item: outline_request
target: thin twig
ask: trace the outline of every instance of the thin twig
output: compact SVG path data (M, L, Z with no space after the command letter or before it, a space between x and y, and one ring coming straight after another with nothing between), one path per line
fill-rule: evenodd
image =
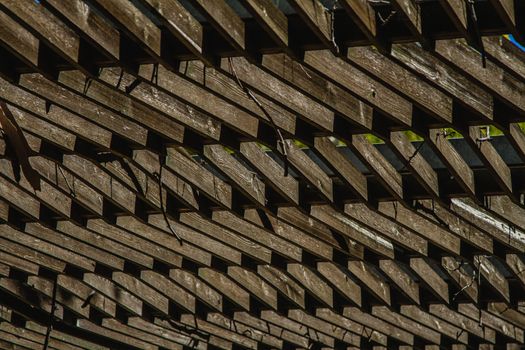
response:
M69 190L71 196L74 198L76 197L76 194L74 190L71 185L70 185L68 180L64 173L60 164L56 163L55 164L55 165L58 170L61 174L64 179L67 186Z
M171 232L177 239L181 246L182 244L182 238L176 233L168 219L165 206L164 204L162 186L162 176L163 168L165 164L165 157L162 153L160 156L161 160L160 163L160 167L158 175L154 174L158 176L159 195L160 205L164 220L168 228Z
M335 9L338 1L336 0L333 5L332 9L328 12L330 12L331 32L331 39L332 43L334 46L336 53L340 53L338 52L340 51L335 39Z
M248 87L244 85L238 76L236 72L231 58L228 58L230 69L235 78L237 83L242 90L249 96L260 109L270 122L272 126L279 138L282 146L282 151L284 159L284 176L288 176L288 159L287 146L286 144L280 128L276 125L272 117L257 98Z
M54 325L54 314L56 307L57 285L57 276L55 275L54 277L52 295L51 310L50 314L49 323L47 327L44 343L43 350L47 350L51 333L52 330Z
M152 75L150 81L156 85L158 85L158 71L159 67L158 63L155 63L153 66Z
M447 266L442 266L449 272L455 272L457 271L466 264L466 262L465 260L461 260L458 264L458 266L454 268L450 268Z
M386 19L384 19L379 11L377 13L379 18L381 22L381 26L386 26L397 13L397 11L396 10L392 10L389 15L388 15Z
M116 89L119 89L123 78L124 73L124 69L122 68L121 68L119 76L119 78L116 85Z
M406 170L408 166L409 164L410 166L411 162L416 155L418 154L422 147L425 142L426 141L422 141L415 150L411 156L409 156L409 157L402 168L401 167L400 171Z
M478 20L475 7L475 3L474 0L466 0L469 6L467 11L470 12L470 16L473 23L473 27L475 35L476 35L477 43L479 46L479 50L481 54L482 62L482 67L486 69L486 53L484 47L483 41L481 37L481 33L479 27Z

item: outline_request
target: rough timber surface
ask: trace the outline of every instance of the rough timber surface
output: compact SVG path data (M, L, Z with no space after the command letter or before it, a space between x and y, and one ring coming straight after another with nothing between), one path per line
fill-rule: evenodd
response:
M504 36L509 34L525 45L525 0L509 0L0 0L0 291L0 349L122 350L209 349L399 349L525 349L525 62L525 53Z

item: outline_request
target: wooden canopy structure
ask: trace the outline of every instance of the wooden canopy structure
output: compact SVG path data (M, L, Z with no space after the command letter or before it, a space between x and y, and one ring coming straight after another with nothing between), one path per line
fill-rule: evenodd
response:
M0 147L0 349L403 349L523 349L525 334L525 134L520 123L525 121L525 53L502 35L510 34L518 44L525 40L525 0L0 0L0 122L3 132Z

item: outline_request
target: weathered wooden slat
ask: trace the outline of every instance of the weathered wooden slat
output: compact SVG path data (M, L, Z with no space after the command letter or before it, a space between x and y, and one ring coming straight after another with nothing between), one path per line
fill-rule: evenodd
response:
M525 84L511 76L507 75L503 69L490 61L487 61L486 68L489 74L481 74L472 67L477 60L479 66L479 58L478 53L462 40L454 40L452 41L438 41L436 44L436 52L449 62L473 77L486 87L490 89L504 100L512 104L512 106L520 111L525 111L525 104L520 97L521 92L525 89ZM491 79L495 76L500 76L500 79Z
M30 1L19 1L5 0L0 3L0 6L30 26L33 33L52 47L59 54L67 60L81 68L79 64L80 39L76 33L48 10L37 3Z
M229 276L240 284L246 289L254 296L270 307L276 310L278 306L277 303L277 292L272 286L262 279L255 273L241 267L235 266L228 267L228 276Z
M80 0L76 0L65 2L58 0L50 0L45 3L46 6L49 6L63 16L84 34L84 37L88 39L92 44L102 48L105 53L111 58L116 59L120 59L120 52L119 48L120 40L120 34L115 28L97 13L90 8L87 4Z
M264 311L260 314L263 319L273 323L282 328L301 335L304 335L306 339L306 344L311 344L314 340L318 342L326 345L330 347L334 347L334 338L323 333L317 331L317 329L306 325L302 323L287 317L282 316L272 311Z
M4 322L1 326L2 335L3 334L7 336L7 338L14 336L13 340L17 338L22 343L20 344L26 343L24 345L20 345L21 349L25 349L21 346L28 346L37 348L43 344L45 340L45 335L30 330L26 328L18 327ZM84 348L79 347L69 344L63 342L59 340L50 338L49 341L49 345L58 349L79 350Z
M517 341L522 343L524 340L524 334L523 330L517 328L508 322L500 318L495 316L484 310L479 310L475 305L471 304L458 304L458 310L459 312L472 318L486 326L496 330L506 336L517 340Z
M33 157L32 162L35 169L50 182L65 192L68 192L73 199L74 203L77 203L90 212L102 216L104 212L104 202L103 195L97 192L84 181L60 164L52 162L44 158L39 158Z
M288 275L280 270L269 265L259 265L257 268L257 273L280 292L293 302L299 307L304 308L305 306L305 291L304 287L297 283Z
M395 9L401 13L406 20L406 24L411 32L414 36L424 47L428 47L430 44L428 39L424 30L425 28L423 24L423 18L421 10L420 5L417 1L411 0L394 0L392 4Z
M335 326L321 319L312 316L308 314L301 310L292 310L288 312L290 318L300 322L307 325L315 330L314 334L319 335L318 331L322 332L328 335L345 343L355 346L360 346L361 342L361 337L338 326Z
M351 0L343 0L339 2L346 11L371 43L384 53L388 53L390 44L386 42L382 37L376 21L376 12L369 2L365 0L359 0L355 1Z
M85 318L89 317L90 307L81 308L83 301L79 298L74 295L67 293L63 293L61 289L58 289L56 295L56 302L62 307L64 311L69 310L78 315ZM50 298L53 298L53 294L54 282L48 280L44 278L37 276L29 276L27 282L28 285L35 290Z
M8 226L2 226L3 238L11 240L28 248L51 256L78 267L87 272L93 272L95 267L95 262L89 258L83 257L72 251L69 251L52 243L47 242L36 237L25 234Z
M523 313L521 313L513 309L507 307L506 303L493 302L488 304L487 310L492 313L501 318L505 320L522 329L524 324L524 317Z
M305 55L304 63L316 70L323 75L347 89L352 93L393 118L402 125L410 126L412 123L412 105L407 101L377 81L371 78L343 60L336 57L328 51L308 51Z
M508 195L513 196L513 187L512 178L510 169L497 151L490 142L485 142L480 130L480 127L472 126L468 130L468 137L474 145L480 151L478 153L489 170L493 175L495 179L502 188Z
M521 282L522 286L525 286L525 276L523 275L523 271L525 271L525 262L518 255L514 254L507 254L506 257L506 262L507 266L509 266L512 271L519 280Z
M127 324L131 327L138 330L145 331L149 334L153 334L157 337L153 342L158 343L166 344L177 349L179 345L185 345L195 343L195 349L206 350L206 345L203 343L198 341L198 338L194 339L193 337L174 330L167 327L162 327L162 325L159 321L159 325L153 323L147 322L143 319L139 317L132 317L128 319ZM161 338L160 343L158 338Z
M438 0L446 12L450 19L461 34L463 36L468 36L468 23L466 5L463 1L459 0Z
M185 224L191 227L209 235L216 239L232 246L239 250L248 256L265 263L270 263L272 254L271 250L258 243L254 240L247 237L242 237L238 235L230 229L225 228L215 223L204 218L196 213L180 213L180 221Z
M463 240L484 251L490 254L493 253L493 240L486 234L467 221L463 220L451 212L447 207L429 200L418 200L417 204L422 206L420 210L417 210L422 214L426 214L428 218L436 220L442 224L447 226L449 230L458 236Z
M397 313L390 311L387 307L381 306L376 306L372 308L372 314L386 321L396 325L409 331L415 335L420 337L434 344L441 344L441 335L437 332L429 328L411 320Z
M10 163L5 159L0 161L0 172L2 176L8 178L13 181L12 186L18 186L28 191L34 192L34 195L29 195L38 201L38 200L49 209L51 209L55 214L53 215L70 218L72 217L71 213L72 209L72 199L56 188L50 183L40 178L40 183L41 189L36 191L34 190L33 185L29 183L25 176L21 176L20 181L15 185L16 177ZM41 210L38 217L42 214Z
M155 79L156 85L199 108L204 110L211 115L223 121L235 129L237 129L249 136L256 137L258 128L258 122L256 118L228 103L214 94L210 93L205 89L175 74L160 66L158 69L158 77ZM153 68L151 65L142 65L139 70L139 75L148 80L152 77L151 72Z
M210 21L216 30L233 46L235 50L242 51L246 48L246 40L245 25L243 21L225 1L217 1L211 2L203 0L192 0L192 4L198 7L209 22Z
M294 261L301 261L302 257L302 250L300 247L288 242L281 238L245 220L243 220L237 217L230 212L226 211L213 211L212 220L226 227L229 227L238 233L257 242Z
M227 208L232 208L232 193L231 186L216 176L199 164L193 159L188 158L187 156L180 151L174 148L168 148L168 153L166 157L166 166L174 172L184 178L185 180L201 189L209 198L218 204Z
M405 294L413 301L417 304L420 304L420 290L419 285L405 270L407 269L402 264L397 262L393 260L380 260L379 265L380 269L398 286L401 291Z
M234 331L221 328L211 323L201 319L196 319L191 315L182 315L181 322L188 325L193 326L196 328L215 335L224 339L230 339L234 343L249 349L257 349L257 342L249 338Z
M211 285L223 295L243 309L250 312L250 295L247 291L242 288L230 278L225 275L208 268L200 268L198 272L198 276Z
M376 253L386 257L393 258L394 256L394 247L390 240L385 239L373 231L353 220L347 216L336 211L331 207L327 205L315 205L317 206L312 206L310 215L323 222L337 231L353 240L355 240Z
M506 31L517 35L522 28L521 2L504 0L476 3L477 21L467 15L465 2L400 0L390 3L339 0L342 9L328 2L249 0L240 1L168 0L42 2L0 0L2 68L0 98L8 103L31 149L30 163L40 176L41 190L35 192L23 174L18 180L18 164L7 137L0 138L0 318L0 348L41 349L46 337L46 319L53 307L53 277L57 275L57 299L50 348L64 350L123 348L138 349L325 349L498 348L516 349L525 341L523 308L525 229L520 182L525 154L525 137L520 124L525 114L523 53L511 43L496 36ZM478 24L487 55L487 67L482 70L479 52L468 46ZM478 127L489 124L501 129L506 137L481 142ZM460 131L467 139L450 141L443 132L449 128ZM408 139L406 129L424 138L430 149ZM337 45L351 45L345 57L339 58ZM385 140L387 145L375 145L366 132ZM389 11L393 19L388 26L377 27ZM429 7L449 18L431 18ZM350 149L335 147L339 139ZM338 22L349 16L354 23Z
M159 89L158 87L145 81L141 81L129 94L131 96L147 104L149 108L153 108L168 116L193 129L198 133L215 140L219 139L221 131L221 124L209 116L194 108L190 105L184 103L170 95L164 90ZM118 84L120 75L119 70L111 69L103 69L101 73L100 78L123 91L136 79L129 74L124 73L120 85Z
M184 8L177 0L162 1L154 0L143 0L142 2L151 8L158 16L161 20L163 25L180 41L184 44L187 49L208 65L213 64L208 55L205 51L204 42L204 27L193 17L191 13Z
M325 130L332 131L334 126L334 114L330 110L314 101L295 89L267 73L261 69L242 58L232 58L231 60L223 59L221 62L221 68L226 72L238 77L243 83L253 87L257 90L270 98L274 99L295 112L317 127ZM279 118L278 114L275 118Z
M512 247L520 251L524 249L525 245L525 235L523 231L510 225L484 209L480 207L473 201L465 199L452 199L451 208L454 212L475 225L506 246Z
M348 261L348 267L349 271L361 281L370 292L387 305L391 306L391 293L389 285L386 282L374 269L365 262L355 261Z
M2 199L8 202L18 208L23 212L34 219L38 219L40 215L40 204L38 200L37 200L28 193L18 186L17 186L10 180L3 176L0 176L0 189L2 192Z
M136 235L145 239L153 243L157 246L154 250L159 250L155 258L160 259L166 262L171 262L165 258L172 254L176 255L180 254L183 258L188 258L199 263L209 266L211 263L211 254L203 251L207 244L203 242L204 240L198 233L183 226L170 221L170 223L175 231L184 242L184 244L180 244L167 227L163 217L154 216L150 216L149 221L152 225L145 224L133 217L120 216L117 220L116 224L123 228L132 232ZM164 247L172 252L160 254L160 250L164 251ZM163 232L155 227L162 227ZM170 263L177 262L177 258ZM193 235L193 238L186 238ZM191 244L196 242L197 245Z
M187 256L192 257L195 262L198 256L201 263L205 261L208 266L210 258L219 258L228 263L234 265L240 265L242 260L242 255L238 250L206 236L168 219L171 229L167 225L166 221L162 215L150 215L148 222L153 225L163 230L171 236L172 246L177 244L172 238L178 239L173 234L172 230L181 237L184 243L180 246L188 246L185 248L178 248L182 251L188 250L189 251L194 250L199 253L187 254ZM204 256L205 259L201 258L199 255Z
M63 332L56 329L51 333L50 339L50 343L55 340L59 340L68 344L80 346L86 349L101 350L105 350L110 349L106 347L86 340ZM45 335L46 331L46 328L34 322L30 321L26 323L26 328L40 334Z
M169 277L183 287L193 295L200 300L214 309L222 312L223 303L223 299L222 295L198 277L191 273L182 269L171 269L169 272Z
M346 250L341 243L336 240L333 235L328 226L327 226L296 208L292 207L279 207L277 214L278 217L284 220L288 223L310 234L315 237L320 239L341 251ZM351 255L362 256L362 247L353 241L348 248L349 249L348 253Z
M8 47L22 59L27 61L34 66L38 66L39 62L38 63L39 48L40 44L38 39L4 12L0 10L0 19L2 22L2 28L0 32L0 39L2 43Z
M91 99L92 101L108 107L119 113L124 115L167 138L173 142L182 142L183 138L184 128L178 123L165 117L159 113L156 113L142 104L129 98L123 93L117 92L109 86L93 79L89 84L89 88L85 91L86 76L77 71L68 71L60 73L58 81L63 84Z
M86 225L86 227L108 238L115 239L133 249L138 249L140 246L140 251L154 258L159 259L166 263L170 264L170 266L179 267L182 263L182 259L180 255L176 254L166 248L134 234L124 229L109 224L99 219L89 219Z
M287 272L290 274L303 285L305 286L306 291L310 292L313 296L321 301L327 305L333 308L333 292L330 286L324 281L313 271L303 265L299 264L288 264L287 268Z
M338 326L350 331L356 334L366 337L368 341L377 343L383 345L387 346L387 336L384 334L373 329L369 328L351 320L340 315L334 312L329 309L318 309L316 313L317 317L322 319L333 324L337 324Z
M479 288L475 273L470 263L451 257L442 257L442 265L445 271L449 274L459 287L459 290L452 297L452 302L459 296L466 296L474 302L478 302Z
M108 324L106 320L107 327L100 326L96 324L84 319L80 319L78 322L78 327L96 334L99 334L108 338L116 340L128 346L132 346L137 347L144 350L157 350L158 347L133 337L121 333L117 330L121 330L123 325L117 321L113 321Z
M2 94L2 98L6 99L12 106L16 106L13 111L19 110L32 113L33 115L56 125L59 124L63 128L75 134L79 137L101 146L109 148L111 143L111 132L96 125L78 115L76 115L61 108L56 105L52 105L46 114L45 106L46 102L41 98L37 96L8 83L4 80L0 80Z
M378 330L383 333L402 342L402 343L412 345L414 344L414 335L398 327L388 323L379 318L374 316L369 313L362 312L359 308L351 307L345 307L343 311L343 315L348 318L374 329Z
M274 160L261 149L256 143L250 142L245 142L240 144L240 152L251 165L261 173L265 181L268 181L270 186L292 203L299 204L299 186L298 181L288 174L288 176L284 176L284 169Z
M441 129L429 129L427 140L434 146L433 148L442 161L445 162L456 180L460 183L470 196L474 196L476 191L474 173L462 157L446 138L446 132Z
M47 100L51 100L74 113L79 114L91 120L95 123L113 130L118 134L140 144L146 144L147 130L113 113L98 106L92 102L79 97L79 95L59 86L44 78L38 75L23 75L21 78L21 85L27 88L43 98Z
M26 259L31 262L43 266L57 272L63 272L66 266L66 262L47 255L46 254L29 248L23 245L4 238L0 238L0 249L4 252L8 254L22 259ZM17 260L13 260L14 263ZM6 224L3 228L7 226Z
M360 158L363 161L368 165L370 170L375 173L378 179L393 196L398 199L402 199L404 196L401 176L388 160L368 141L365 135L353 135L351 141L351 145L353 149Z
M378 229L384 235L388 237L397 243L423 255L427 255L428 249L427 241L394 221L383 216L367 207L363 204L345 204L345 211L346 214L373 229Z
M266 0L245 0L243 4L256 20L272 38L278 45L285 48L288 47L289 40L288 27L288 19L277 7L272 1Z
M334 20L333 15L330 14L331 9L325 8L321 2L304 0L291 0L290 3L308 26L323 43L324 45L329 47L336 46L334 37L333 20Z
M401 66L395 63L372 48L368 47L355 47L348 50L347 57L349 60L384 82L398 92L417 103L431 113L437 116L444 121L448 122L452 122L452 98L418 78L417 76Z
M406 305L407 306L402 306L400 311L402 315L406 316L413 319L414 321L419 322L446 336L464 344L468 344L468 332L464 332L461 328L456 327L444 321L440 320L436 317L422 310L416 306Z
M347 185L353 188L353 190L359 194L362 198L366 200L368 196L366 177L346 158L339 152L333 142L327 137L317 137L314 141L314 147L327 161L328 165L335 169L340 178L344 180Z
M264 54L261 64L279 78L288 82L310 96L341 114L350 121L370 129L372 126L372 108L358 99L341 87L328 80L312 69L307 67L301 62L291 59L285 54Z
M523 40L523 33L516 29L516 24L517 18L516 13L517 9L515 6L514 1L508 0L490 0L491 5L493 6L496 12L500 18L505 24L509 31L514 35L521 41Z
M104 13L117 22L124 31L138 42L139 42L141 46L153 54L153 55L160 56L161 52L161 30L144 14L131 3L124 1L95 0L96 4L104 11Z
M234 318L241 320L246 324L248 324L253 327L256 327L260 330L264 332L268 332L270 335L278 337L282 339L283 343L288 342L295 345L300 346L307 346L308 343L307 338L289 331L276 325L266 321L262 319L255 318L251 316L245 312L236 312Z
M421 75L430 82L435 84L457 98L458 103L467 106L480 114L489 120L493 119L494 106L492 97L487 91L478 85L472 83L469 79L459 72L452 69L444 62L414 44L396 44L392 46L392 56L408 68Z
M220 145L208 145L204 147L204 154L207 159L230 178L234 181L244 194L245 193L251 199L260 205L264 206L266 204L265 191L265 184L258 178L257 174L252 172L244 167L241 163L228 153L224 147Z
M379 210L404 225L410 228L424 237L430 242L455 255L459 255L461 240L456 236L452 234L438 225L432 222L404 207L402 204L394 202L389 203L385 202L379 204Z
M293 140L285 140L285 146L287 155L287 159L292 167L295 169L305 178L310 185L314 188L325 198L330 202L333 202L333 184L331 179L321 168L318 164L314 161L304 152L300 148L294 144Z
M136 196L131 189L127 188L124 183L116 179L99 166L98 166L96 162L71 154L73 155L65 155L63 159L64 166L69 170L85 180L95 188L104 194L114 203L129 213L134 213L137 200Z
M129 260L138 265L150 268L153 266L153 258L144 254L136 249L130 248L124 245L120 242L114 241L113 238L108 238L95 232L76 225L68 221L59 221L57 224L57 230L67 235L89 244L93 245L124 259Z
M82 309L88 306L96 308L98 310L108 317L116 317L116 303L103 295L98 293L80 280L74 278L66 275L59 275L57 278L57 285L72 294L76 296L82 300L80 307Z
M231 103L247 110L264 122L272 124L266 114L252 97L245 92L244 85L241 87L235 77L225 74L222 70L211 67L205 67L203 63L198 61L186 61L180 64L179 74L195 83L208 89L219 95L224 99ZM291 111L275 103L270 99L253 90L250 90L252 94L263 107L266 112L271 116L276 126L285 131L291 134L295 134L296 130L296 122L297 116Z
M396 154L399 154L401 159L404 164L404 168L409 169L423 187L435 197L439 197L440 191L437 173L433 170L431 166L419 152L417 148L410 142L407 135L403 132L391 132L389 142Z
M30 274L37 275L39 272L39 265L33 262L26 260L15 255L11 254L6 251L8 249L2 249L0 252L0 257L3 263L11 269L18 270Z
M485 256L478 255L474 257L474 261L479 271L484 278L488 280L491 286L503 297L506 302L510 302L510 295L509 284L506 278L503 274L495 265L496 264Z
M433 293L440 298L446 303L448 304L450 300L449 293L448 284L440 275L436 270L440 268L437 266L433 266L433 264L427 260L423 258L410 258L410 267L430 289L432 293Z
M168 299L152 288L147 285L139 279L125 273L121 272L114 272L112 276L112 280L117 284L131 293L144 302L150 305L157 310L163 314L168 314L168 310L169 306Z
M142 315L142 301L124 289L118 286L110 280L91 273L84 275L83 280L84 282L95 289L98 293L102 293L106 297L112 300L120 306L135 315Z
M113 319L105 319L102 321L102 325L109 329L115 329L119 332L127 336L136 338L147 343L148 346L161 347L166 348L172 350L179 350L183 349L183 346L163 338L163 337L147 332L142 328L132 327L126 324L121 324Z
M264 213L259 210L253 209L247 209L243 212L245 213L244 218L262 228L270 229L277 235L284 239L294 243L310 253L322 259L331 260L333 257L333 249L327 244L322 241L312 237L307 233L300 230L290 225L286 222L266 212Z
M362 305L362 295L360 286L340 267L330 262L317 262L317 268L318 272L326 278L335 288L338 292L342 294L357 305L360 306Z

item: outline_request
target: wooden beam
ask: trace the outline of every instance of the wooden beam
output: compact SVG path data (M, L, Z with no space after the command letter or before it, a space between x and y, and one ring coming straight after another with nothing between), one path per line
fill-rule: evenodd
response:
M210 2L202 0L192 0L192 2L203 14L214 27L233 47L236 51L244 51L246 47L245 30L245 25L242 20L226 2L222 1L218 1Z

